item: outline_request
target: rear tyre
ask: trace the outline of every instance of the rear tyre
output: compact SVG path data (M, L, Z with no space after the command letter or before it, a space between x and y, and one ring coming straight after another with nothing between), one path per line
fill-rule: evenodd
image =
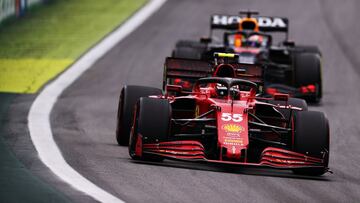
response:
M323 158L325 162L324 167L320 168L312 168L298 169L294 169L293 172L297 174L306 175L318 176L324 174L327 170L329 158L329 129L328 120L322 112L308 111L303 112L298 112L295 116L295 124L294 151L314 157Z
M201 59L203 54L204 53L206 49L206 45L196 41L185 40L181 40L177 42L175 48L172 53L172 57L180 58L193 59Z
M129 86L125 85L121 91L119 100L117 118L116 139L118 144L122 146L127 146L129 143L129 139L130 131L133 119L133 115L134 107L136 103L140 97L145 97L151 95L161 95L162 91L159 89L150 87L138 86Z
M313 53L301 53L299 54L295 54L294 65L294 86L297 87L305 86L310 85L312 84L316 86L316 92L314 95L306 97L305 99L310 102L315 103L319 103L322 97L322 88L321 65L320 55Z
M140 134L142 137L142 144L151 143L155 143L163 141L166 141L168 136L170 123L171 113L171 107L168 100L164 99L150 98L142 97L139 101L136 106L136 112L135 121L131 132L129 148L129 154L133 159L137 159L155 161L162 161L163 158L155 155L143 154L141 157L136 155L135 152L136 144Z
M322 56L321 52L317 46L311 46L302 45L294 47L295 51L299 53L308 53L319 54L317 55Z
M308 106L305 100L304 99L294 98L289 98L287 102L287 104L292 106L295 107L302 108L302 111L308 111ZM291 115L289 109L275 108L281 113L282 113L286 120L289 120ZM286 101L272 100L270 100L269 103L277 105L285 105L286 103ZM293 113L295 112L297 111L293 111Z

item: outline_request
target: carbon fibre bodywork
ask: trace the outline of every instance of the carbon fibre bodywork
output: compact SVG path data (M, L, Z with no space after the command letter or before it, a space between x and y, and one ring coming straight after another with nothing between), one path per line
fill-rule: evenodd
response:
M289 94L293 97L302 98L308 101L318 103L322 97L322 82L321 71L322 67L321 60L322 55L318 47L314 46L300 46L288 40L288 32L289 22L287 18L274 17L252 16L259 13L248 11L246 12L240 12L240 15L211 15L210 32L209 37L200 39L200 41L186 40L180 40L176 43L175 48L172 53L173 57L179 58L196 59L210 62L214 60L214 54L219 52L226 53L235 53L239 55L237 62L243 64L253 64L264 68L263 77L266 88L271 88L266 93L271 95L275 93L284 93ZM285 33L285 39L274 45L274 38L280 38L270 34L276 32ZM263 39L255 45L249 40L253 37L257 37ZM221 30L222 39L215 36L214 30Z
M298 150L295 142L297 134L295 122L297 113L306 110L287 104L288 95L276 94L274 98L261 98L256 96L258 85L253 82L241 79L213 77L198 79L192 92L184 92L180 86L168 85L166 95L156 95L140 99L135 109L134 123L131 131L129 149L130 156L135 159L142 159L147 160L164 158L224 164L230 164L257 167L270 167L282 169L300 169L309 168L313 170L321 169L324 174L328 169L328 146L322 150L322 146L314 146L316 153ZM146 120L142 114L150 114L160 113L151 111L163 108L170 108L166 111L164 119L170 121L159 125L162 121L151 118ZM152 128L156 122L156 127L165 129L161 136L153 134L161 131ZM153 106L157 103L166 104L157 109ZM276 104L276 100L285 101L285 105ZM151 101L152 105L146 107L146 101ZM329 131L323 133L325 137L329 138Z

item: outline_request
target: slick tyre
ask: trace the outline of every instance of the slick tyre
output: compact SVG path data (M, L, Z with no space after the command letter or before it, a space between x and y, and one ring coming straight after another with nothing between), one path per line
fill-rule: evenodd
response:
M200 42L187 40L180 40L182 41L178 41L172 53L172 57L178 58L195 59L201 59L204 52L205 52L206 48L206 46Z
M161 95L162 91L159 89L150 87L138 86L129 86L125 85L122 90L119 98L117 118L116 139L118 144L122 146L127 146L129 143L129 139L130 131L133 119L133 115L134 108L136 104L140 97L145 97L151 95Z
M317 46L313 46L299 45L301 46L296 46L295 49L296 52L301 53L308 53L319 54L317 55L322 56L321 52Z
M299 87L313 84L314 85L316 86L316 92L314 95L304 98L308 101L312 103L319 103L322 97L322 91L321 62L320 57L318 54L312 53L298 53L300 54L295 54L294 63L294 85L295 87Z
M320 158L324 158L324 163L323 167L319 168L318 167L301 169L293 169L294 173L304 175L318 176L324 174L327 170L329 158L329 127L328 120L322 112L308 111L303 112L297 112L295 116L295 122L294 151L310 156Z
M140 135L143 143L141 144L152 143L157 143L162 141L166 141L169 133L170 120L171 116L171 107L167 99L162 99L142 97L138 102L136 106L136 112L134 124L131 132L129 150L129 154L133 159L137 159L153 161L161 161L164 159L158 156L144 153L140 156L135 153L136 148L136 144L138 141Z

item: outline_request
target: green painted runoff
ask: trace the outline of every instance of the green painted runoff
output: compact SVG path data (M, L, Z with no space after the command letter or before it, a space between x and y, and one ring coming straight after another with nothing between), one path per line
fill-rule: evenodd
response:
M38 6L33 9L23 18L8 21L0 27L0 92L17 93L36 93L45 83L53 78L63 71L85 52L106 35L117 27L135 11L145 4L146 0L54 0L43 6Z

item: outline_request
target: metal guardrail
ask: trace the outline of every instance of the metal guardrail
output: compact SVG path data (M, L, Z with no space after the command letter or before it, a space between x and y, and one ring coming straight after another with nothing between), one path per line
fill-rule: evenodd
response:
M34 5L45 2L47 0L0 0L0 24L6 19L13 16L17 16L18 17L23 16L28 8Z

